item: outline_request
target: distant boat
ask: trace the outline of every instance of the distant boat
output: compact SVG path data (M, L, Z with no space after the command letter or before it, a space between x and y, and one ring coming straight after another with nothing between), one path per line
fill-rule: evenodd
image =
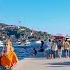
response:
M21 41L19 40L15 43L18 45L22 44L21 43Z
M3 41L0 41L0 47L3 47L4 45Z
M21 47L25 47L32 46L36 44L41 44L41 41L40 40L36 41L32 41L26 40L26 42L24 43L22 43L19 41L13 44L13 45L17 47L17 46Z
M25 43L21 43L21 41L14 42L13 45L13 46L18 47L16 46L21 47L23 47L30 46L31 42L27 40L26 41Z
M41 41L40 40L35 42L38 44L41 44Z

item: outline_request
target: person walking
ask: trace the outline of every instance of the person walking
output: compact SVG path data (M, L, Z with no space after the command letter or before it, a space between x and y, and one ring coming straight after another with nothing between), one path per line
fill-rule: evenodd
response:
M49 39L46 46L47 46L45 52L46 50L46 53L47 55L46 54L47 58L51 58L51 49L52 43L51 39Z
M63 45L61 40L58 40L57 43L58 53L58 57L61 58L62 54L62 45Z
M53 39L51 47L51 58L55 58L56 54L55 54L57 50L57 45L55 41Z
M41 47L44 47L44 42L45 41L41 40Z
M64 52L66 58L69 57L69 48L70 46L68 41L66 39L63 44Z

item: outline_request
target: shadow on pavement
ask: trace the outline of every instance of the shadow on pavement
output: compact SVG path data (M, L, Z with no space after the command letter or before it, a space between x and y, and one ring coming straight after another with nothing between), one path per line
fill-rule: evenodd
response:
M63 63L57 62L59 63L49 63L47 64L47 63L43 65L47 65L48 68L49 67L63 67L70 66L70 62L61 62Z

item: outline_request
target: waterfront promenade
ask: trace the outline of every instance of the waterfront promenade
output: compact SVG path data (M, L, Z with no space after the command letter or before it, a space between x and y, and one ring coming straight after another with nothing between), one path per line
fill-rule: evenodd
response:
M60 58L53 59L39 58L26 58L24 59L19 61L17 65L13 67L13 69L11 70L70 70L70 58L64 58L58 59Z

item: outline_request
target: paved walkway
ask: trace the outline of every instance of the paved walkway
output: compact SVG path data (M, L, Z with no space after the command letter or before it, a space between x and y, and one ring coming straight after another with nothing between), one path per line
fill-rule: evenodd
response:
M26 59L19 61L19 62L14 68L13 66L13 70L70 70L70 58L61 58L61 61L58 57L57 59L52 59L48 60L45 58L26 58Z

